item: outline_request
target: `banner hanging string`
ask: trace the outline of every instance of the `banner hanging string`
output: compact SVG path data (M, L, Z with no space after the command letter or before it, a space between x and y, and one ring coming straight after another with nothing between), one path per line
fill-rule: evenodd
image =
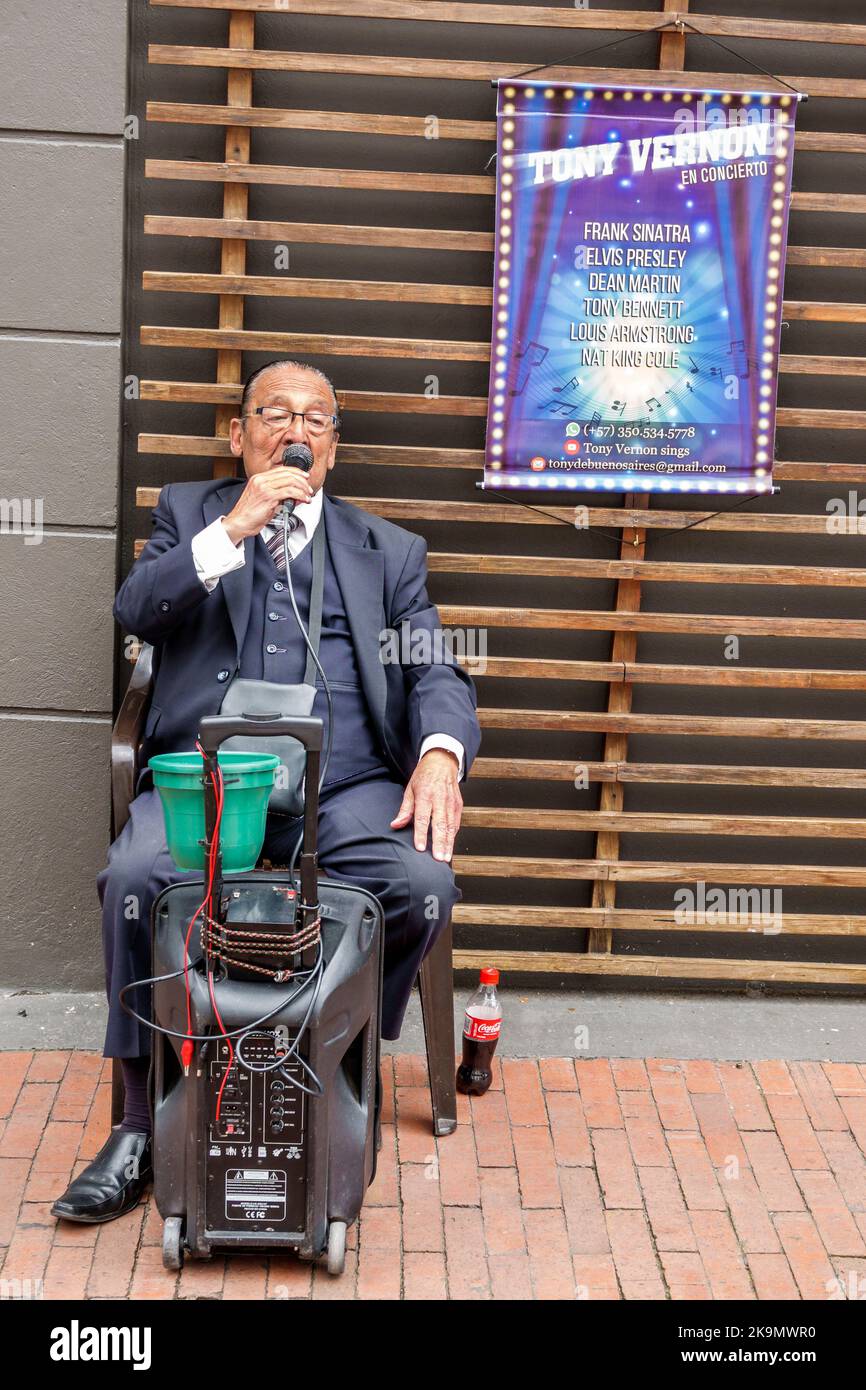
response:
M484 493L513 504L519 505L574 529L600 536L611 541L621 548L623 543L621 534L592 526L578 527L564 518L537 505L493 488L489 489L478 483ZM657 542L665 539L671 535L676 535L712 520L716 517L728 514L766 494L754 493L742 498L732 506L702 516L697 520L680 527L666 528L655 538ZM636 522L632 529L648 529ZM640 492L640 487L635 487L631 491L636 494ZM652 511L651 505L645 510Z
M570 65L578 58L588 56L602 50L622 45L646 34L658 34L672 28L679 32L688 29L697 36L704 38L737 59L806 100L808 95L800 92L783 78L764 69L737 51L721 43L711 35L701 30L686 19L679 18L645 30L635 31L623 37L588 49L584 49L562 60L551 61L511 75L507 78L490 80L495 87L500 80L509 81L519 80L552 67L561 67ZM688 78L688 73L684 71L683 76Z

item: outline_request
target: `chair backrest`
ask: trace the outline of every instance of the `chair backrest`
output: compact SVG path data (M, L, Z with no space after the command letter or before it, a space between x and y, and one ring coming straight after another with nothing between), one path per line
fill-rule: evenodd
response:
M154 673L154 649L150 644L142 643L138 647L134 669L112 730L111 751L112 837L117 838L129 818L129 806L135 793L147 712L152 694Z

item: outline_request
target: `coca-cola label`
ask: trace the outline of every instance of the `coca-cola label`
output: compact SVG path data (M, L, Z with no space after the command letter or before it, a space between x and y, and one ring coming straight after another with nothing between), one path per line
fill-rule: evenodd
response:
M464 1023L463 1036L473 1040L492 1041L499 1038L501 1024L501 1018L491 1019L482 1019L466 1013Z

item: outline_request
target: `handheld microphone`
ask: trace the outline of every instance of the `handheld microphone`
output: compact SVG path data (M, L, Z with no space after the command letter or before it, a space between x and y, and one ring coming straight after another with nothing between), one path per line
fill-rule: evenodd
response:
M290 444L284 449L281 460L282 465L298 467L308 473L313 465L313 456L311 450L306 444L295 442ZM288 499L282 503L275 513L271 524L275 525L281 522L285 524L286 519L294 512L296 504L295 499Z
M288 541L288 520L295 509L296 503L294 499L288 499L281 503L275 514L271 524L275 526L281 525L283 532L283 551L285 562L286 582L295 618L305 644L322 679L328 712L326 749L319 776L319 789L323 786L330 760L332 748L334 719L333 700L327 677L301 618L296 601L292 581ZM314 463L312 452L306 444L295 442L285 447L281 459L282 464L300 468L308 474ZM290 860L290 875L294 883L294 866L303 841L303 830L298 838Z

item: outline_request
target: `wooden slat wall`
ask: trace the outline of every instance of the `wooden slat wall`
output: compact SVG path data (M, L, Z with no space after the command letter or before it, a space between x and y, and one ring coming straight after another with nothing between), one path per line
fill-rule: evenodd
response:
M651 34L688 0L624 9L392 0L151 0L150 29L184 42L152 42L148 50L142 289L149 313L138 321L143 361L168 364L142 381L135 503L151 508L164 480L235 473L226 438L246 370L275 354L306 356L335 376L346 422L335 478L343 495L428 537L432 594L447 626L483 629L489 641L486 671L476 677L485 743L471 779L456 865L465 893L455 913L460 968L493 961L511 972L850 987L866 985L866 879L862 697L866 688L863 533L828 531L826 502L866 481L860 441L866 428L863 244L866 83L821 56L863 51L866 25L765 17L696 14L690 22L810 93L795 141L795 182L781 361L777 495L732 510L729 499L636 495L592 499L585 532L573 529L573 507L533 497L534 509L474 492L481 471L490 303L495 95L488 80L634 32L645 66L623 66L632 47L608 50L613 67L550 66L550 79L682 82L732 89L769 85L688 30ZM781 927L751 928L730 911L701 926L674 919L674 890L695 883L783 892ZM271 244L289 244L290 270L262 274ZM526 44L524 61L502 61L504 36ZM306 201L309 190L333 190L333 209ZM424 139L429 116L443 97L437 139ZM282 82L278 104L260 98L260 82ZM329 102L310 101L308 85L328 79ZM723 643L741 638L749 655L728 661ZM450 389L430 395L424 376L441 372ZM309 332L318 307L332 318ZM389 51L368 54L370 34Z

